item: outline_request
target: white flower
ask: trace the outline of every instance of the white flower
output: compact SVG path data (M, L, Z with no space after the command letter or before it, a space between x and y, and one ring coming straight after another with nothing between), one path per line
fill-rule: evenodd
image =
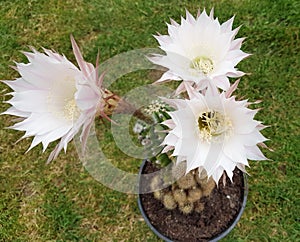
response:
M189 88L189 92L190 100L173 99L173 100L164 99L164 101L175 107L177 111L169 112L171 119L163 123L171 129L161 145L166 145L163 152L173 150L172 156L177 156L177 163L187 160L187 172L197 168L206 170L208 176L212 176L216 184L225 170L231 180L233 175L233 170L237 167L243 171L248 164L247 159L258 160L262 160L267 159L256 145L263 142L267 139L259 132L264 126L253 118L258 110L252 110L246 107L250 104L246 101L238 101L233 97L227 97L224 92L217 95L212 95L207 92L205 96Z
M211 85L221 88L223 90L227 90L230 85L228 77L239 77L245 74L234 67L241 61L249 55L240 50L244 38L240 38L233 40L239 28L232 30L233 18L220 25L218 19L214 19L212 10L209 17L205 11L204 11L195 18L187 11L186 14L186 19L181 18L181 25L173 20L168 25L168 35L161 35L155 36L159 43L162 50L165 51L166 55L155 55L149 58L152 62L168 69L157 82L161 82L171 80L180 80L195 83L198 90L202 90ZM180 85L177 91L178 93L184 90L184 85Z
M52 51L44 49L45 53L41 53L32 48L32 52L23 52L30 62L26 64L22 63L17 63L16 70L20 73L21 77L13 81L3 81L13 89L12 98L8 101L12 106L4 113L21 117L22 121L13 125L11 128L16 130L25 131L23 138L34 136L32 143L28 150L42 142L44 152L50 142L60 139L60 141L50 155L47 162L54 160L62 149L66 151L68 142L82 129L81 138L84 146L92 123L97 111L102 114L103 106L104 105L102 99L103 91L101 87L104 75L98 76L98 71L92 64L85 62L74 39L71 38L74 53L80 69L71 63L66 57Z

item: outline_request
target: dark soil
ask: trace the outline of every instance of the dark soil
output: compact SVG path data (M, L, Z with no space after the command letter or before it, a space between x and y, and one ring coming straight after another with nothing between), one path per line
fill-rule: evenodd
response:
M217 187L215 187L210 196L201 198L201 202L205 202L205 208L201 213L193 212L191 214L185 215L178 210L180 209L166 210L160 200L155 199L152 193L140 195L142 206L151 223L160 233L174 241L189 242L209 241L231 226L240 211L243 202L244 192L244 186L243 173L237 169L234 171L233 184L227 177L226 186L223 185L222 177ZM147 174L159 170L152 163L146 162L142 173Z

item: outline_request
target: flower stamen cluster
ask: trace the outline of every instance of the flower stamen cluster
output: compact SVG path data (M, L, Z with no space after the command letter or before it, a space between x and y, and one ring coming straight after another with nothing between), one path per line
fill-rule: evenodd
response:
M198 72L201 72L206 75L208 74L214 70L214 66L213 62L210 58L203 56L199 57L197 57L191 62L190 67Z
M76 120L79 116L80 114L80 110L79 110L75 99L69 99L71 100L67 100L65 105L64 108L64 116L67 120L72 121Z
M217 137L222 135L223 138L228 136L232 128L232 124L231 121L222 114L218 112L214 111L206 111L201 113L198 119L198 125L200 136L202 140L210 141L213 138L217 138Z

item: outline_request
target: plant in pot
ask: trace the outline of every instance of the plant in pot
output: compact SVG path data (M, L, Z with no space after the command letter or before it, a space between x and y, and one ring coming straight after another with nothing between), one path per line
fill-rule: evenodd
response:
M170 167L169 172L163 172L145 181L140 181L141 193L138 200L140 209L147 223L156 234L166 241L216 241L224 237L236 225L245 207L247 195L247 181L244 174L248 165L248 159L257 160L262 160L266 159L257 145L265 147L263 143L266 139L260 132L265 126L253 118L258 110L249 109L250 101L237 99L232 93L238 88L239 79L230 86L229 77L240 77L246 74L234 68L238 63L249 55L240 50L243 38L234 39L239 28L232 30L233 18L221 25L213 16L213 10L208 16L204 10L194 18L188 11L185 19L181 18L181 25L172 20L168 28L168 35L161 35L155 36L159 43L161 49L165 51L165 55L154 55L149 58L152 62L168 69L157 82L180 81L173 98L161 98L150 105L145 109L146 113L151 114L154 120L154 125L150 126L145 123L135 124L142 126L138 130L139 139L145 144L145 140L158 140L164 148L161 152L146 160L141 169L141 174L154 172L166 166ZM149 194L143 194L144 190L153 192Z
M253 119L257 111L249 109L250 103L246 100L238 100L233 94L238 85L239 79L230 86L229 77L242 77L244 73L236 69L236 65L249 55L240 50L243 38L234 39L239 29L232 30L233 18L221 25L213 16L213 10L208 16L204 10L195 18L188 12L179 25L173 19L168 27L168 35L159 35L155 36L166 55L154 54L148 57L151 62L168 69L156 83L174 80L180 82L172 97L162 97L156 100L143 111L134 109L135 107L102 86L105 73L100 73L98 63L94 66L84 60L74 39L70 38L78 67L71 63L66 57L45 49L43 54L36 50L24 53L29 60L29 64L17 63L16 69L22 76L14 81L3 81L13 89L12 97L8 102L12 106L4 113L21 118L10 128L26 132L22 138L34 136L30 149L42 142L44 152L51 142L61 139L48 158L48 162L56 158L61 150L66 150L68 144L80 130L81 150L85 150L91 128L95 117L101 117L110 120L109 116L112 112L129 113L134 110L134 114L139 120L133 129L144 146L148 149L162 145L162 150L145 161L139 174L154 173L146 179L139 180L139 206L148 224L155 233L166 241L187 241L218 240L227 234L239 219L245 205L247 193L247 184L243 174L248 163L247 159L259 160L266 159L257 146L262 145L266 139L260 132L265 126ZM153 125L143 121L149 121L149 115L154 119Z

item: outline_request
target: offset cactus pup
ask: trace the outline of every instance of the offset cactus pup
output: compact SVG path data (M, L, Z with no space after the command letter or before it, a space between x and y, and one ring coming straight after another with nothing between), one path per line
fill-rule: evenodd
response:
M140 194L138 197L138 205L144 219L149 227L155 234L166 242L170 242L174 241L181 242L190 241L188 242L205 241L217 241L226 236L235 226L239 220L245 208L247 198L248 188L246 176L239 169L234 170L233 183L227 178L225 187L221 178L217 187L216 185L208 196L201 196L200 200L192 202L192 208L189 206L191 203L185 203L186 207L176 202L184 196L175 188L176 184L163 190L163 194L166 194L166 199L173 194L176 205L171 206L167 208L164 204L164 195L157 196L155 193ZM154 164L145 160L140 169L140 174L148 174L160 170ZM183 190L187 196L194 192L193 196L197 196L198 190L194 191L190 188L187 188L191 190ZM151 187L151 181L147 182Z

